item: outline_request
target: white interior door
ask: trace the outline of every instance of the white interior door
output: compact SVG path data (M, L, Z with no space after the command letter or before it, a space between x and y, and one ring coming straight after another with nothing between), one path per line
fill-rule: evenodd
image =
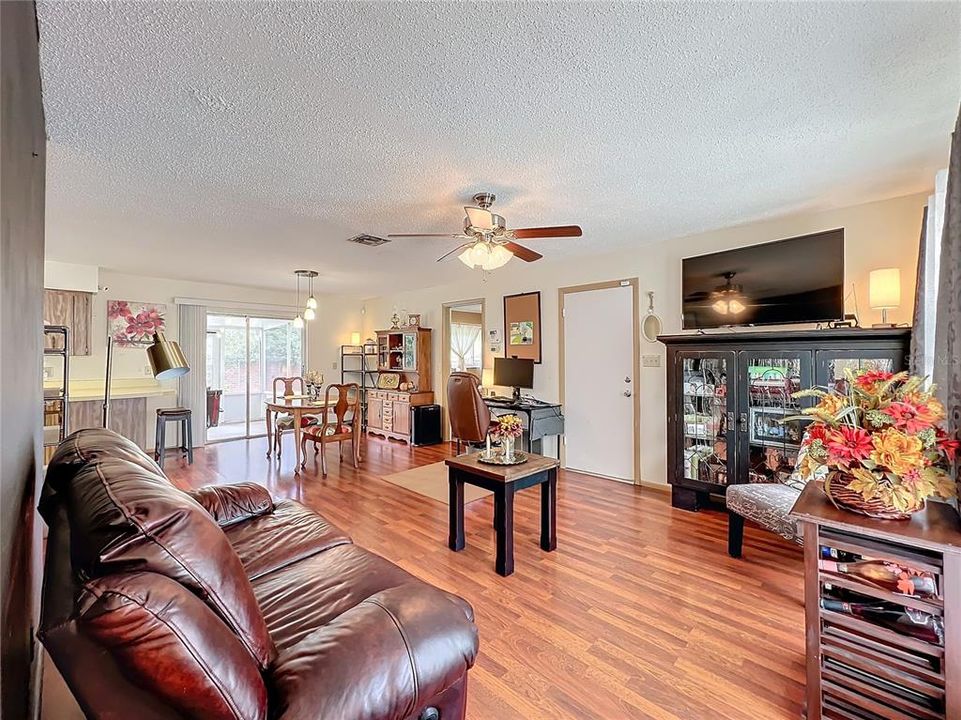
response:
M566 466L571 469L627 481L634 482L634 394L637 379L633 377L634 354L633 293L631 285L567 293L564 300L564 362Z

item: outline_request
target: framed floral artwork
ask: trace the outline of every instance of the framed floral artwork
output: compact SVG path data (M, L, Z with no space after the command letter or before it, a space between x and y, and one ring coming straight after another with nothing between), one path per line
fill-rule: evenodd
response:
M152 344L154 333L165 332L166 304L140 303L121 300L107 300L107 313L108 331L117 347L142 348Z

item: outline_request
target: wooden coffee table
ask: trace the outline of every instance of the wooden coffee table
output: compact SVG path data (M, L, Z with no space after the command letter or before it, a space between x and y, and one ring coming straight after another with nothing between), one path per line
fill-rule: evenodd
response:
M451 457L444 462L448 465L450 512L449 547L456 552L465 548L464 519L464 484L468 483L494 492L494 525L497 539L495 569L501 576L508 576L514 572L513 547L513 502L515 492L537 485L541 485L541 548L548 552L556 549L556 495L558 459L530 454L527 462L518 465L504 466L484 464L478 461L479 453Z

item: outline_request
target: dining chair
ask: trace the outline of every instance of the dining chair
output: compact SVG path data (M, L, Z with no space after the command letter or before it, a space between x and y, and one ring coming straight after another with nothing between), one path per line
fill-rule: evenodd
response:
M314 442L314 455L321 453L322 476L327 478L326 444L333 442L337 442L341 463L343 459L343 443L349 440L351 444L351 457L355 469L361 460L359 445L360 405L360 389L357 383L331 384L326 387L324 406L321 411L322 415L322 422L305 428L301 440L301 445L303 460L301 467L306 467L306 445L308 441Z
M273 398L275 402L287 396L306 394L306 384L304 378L299 376L292 377L276 377L273 381ZM290 414L279 414L275 416L274 439L275 449L278 459L281 455L282 445L282 436L285 431L293 429L294 416ZM301 419L302 428L317 424L318 418L314 415L304 414ZM299 393L296 387L299 383ZM280 385L282 390L278 392Z

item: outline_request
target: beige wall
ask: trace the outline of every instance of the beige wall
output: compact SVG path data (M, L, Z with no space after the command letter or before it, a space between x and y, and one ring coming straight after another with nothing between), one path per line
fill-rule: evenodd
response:
M641 246L629 251L552 262L543 261L529 265L515 260L486 277L478 272L465 281L459 274L455 283L366 300L365 332L386 326L394 307L422 313L422 325L433 327L435 387L441 388L441 304L484 296L487 303L487 329L503 327L503 295L538 290L542 292L543 363L535 367L535 395L553 401L559 398L557 291L559 287L634 277L639 277L642 313L646 306L646 291L656 292L656 309L663 319L665 333L680 332L680 260L684 257L843 227L846 241L846 288L848 312L855 311L851 288L855 289L861 321L865 326L880 321L880 313L868 308L868 275L871 269L894 266L902 270L902 307L889 313L892 322L910 322L921 220L926 193L820 213L802 214ZM638 385L641 396L641 479L646 482L665 483L666 477L665 374L663 367L643 367ZM664 356L663 345L641 340L641 354ZM485 367L493 363L485 341ZM561 243L565 240L541 240L534 243ZM446 404L441 393L436 401Z

